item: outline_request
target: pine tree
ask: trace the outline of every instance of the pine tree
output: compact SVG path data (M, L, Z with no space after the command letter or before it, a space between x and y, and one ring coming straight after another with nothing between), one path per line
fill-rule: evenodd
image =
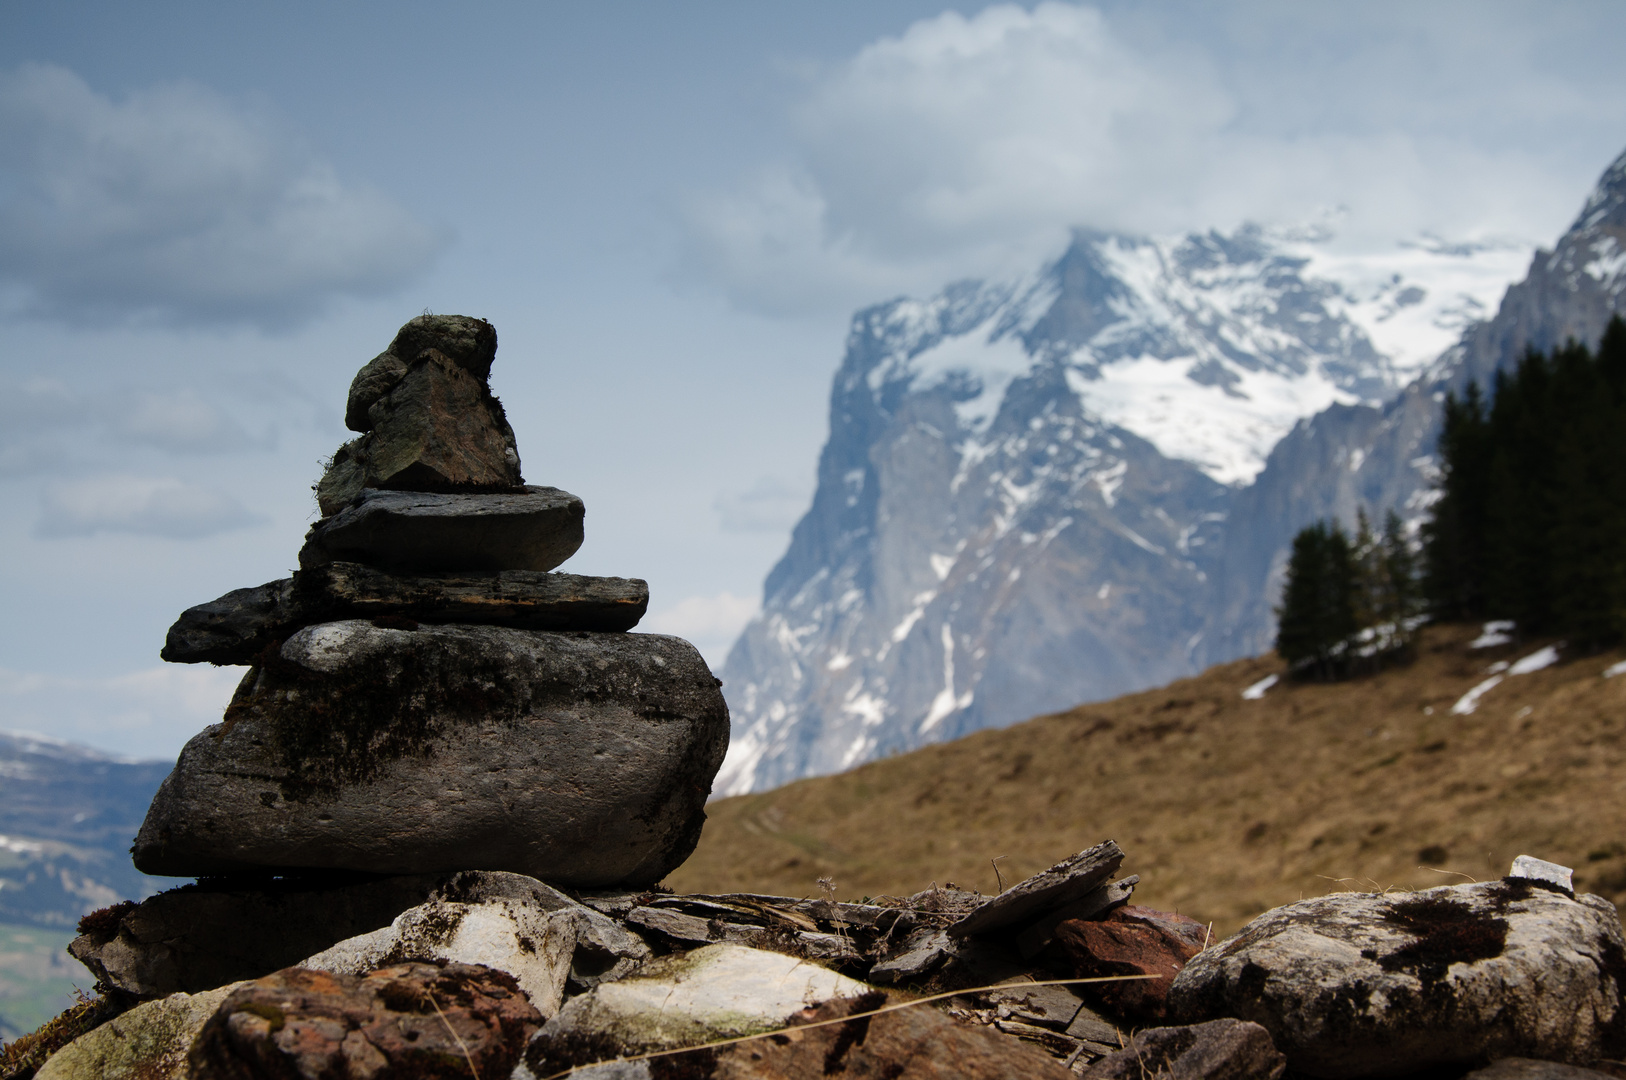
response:
M1417 577L1417 560L1403 522L1398 513L1391 508L1386 512L1381 544L1383 573L1387 592L1383 619L1395 623L1395 637L1398 644L1406 648L1411 643L1411 631L1407 625L1419 614L1421 607Z
M1336 521L1329 523L1322 521L1300 531L1294 538L1279 615L1277 650L1290 665L1324 679L1335 678L1345 670L1350 640L1357 632L1355 566L1350 541Z
M1470 382L1461 401L1453 393L1446 396L1439 448L1438 497L1430 520L1424 526L1424 567L1423 590L1431 608L1442 617L1450 619L1474 618L1481 614L1485 601L1486 554L1484 546L1490 485L1489 428L1478 385Z
M1354 580L1354 615L1359 631L1373 631L1363 650L1370 653L1359 666L1377 671L1387 660L1405 654L1412 641L1408 622L1418 611L1415 559L1401 519L1392 508L1386 512L1381 533L1375 532L1365 511L1362 507L1357 513L1357 527L1352 552Z

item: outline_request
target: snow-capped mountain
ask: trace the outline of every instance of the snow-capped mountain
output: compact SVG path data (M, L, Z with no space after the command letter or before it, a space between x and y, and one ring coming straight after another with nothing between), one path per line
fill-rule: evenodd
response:
M832 391L830 439L823 450L813 505L766 583L764 608L732 650L722 674L736 726L718 791L741 792L848 767L887 753L1164 682L1236 655L1237 634L1218 631L1233 505L1295 425L1332 407L1377 413L1512 280L1528 249L1419 242L1382 257L1335 256L1324 232L1272 233L1250 225L1235 232L1152 238L1079 231L1065 254L1027 281L955 284L929 300L900 299L857 314Z
M1447 391L1461 391L1470 380L1488 389L1497 369L1515 363L1529 349L1546 352L1570 339L1595 345L1613 315L1626 312L1626 154L1620 155L1604 173L1573 224L1550 250L1535 250L1523 279L1508 287L1492 318L1470 324L1402 393L1380 407L1361 405L1334 406L1300 422L1275 448L1255 482L1235 494L1226 538L1224 566L1217 578L1211 641L1217 656L1253 655L1270 648L1274 636L1273 603L1278 594L1292 534L1311 520L1334 516L1350 522L1358 507L1393 507L1417 524L1431 504L1441 401Z

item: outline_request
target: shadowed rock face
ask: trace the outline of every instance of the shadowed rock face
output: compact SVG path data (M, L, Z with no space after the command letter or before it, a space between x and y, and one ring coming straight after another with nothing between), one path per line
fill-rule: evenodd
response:
M653 635L537 632L457 624L402 630L349 621L310 626L294 635L264 666L251 669L221 723L191 740L155 799L134 847L135 863L149 873L190 876L281 869L339 869L398 874L475 869L507 870L574 887L654 883L685 859L698 840L711 780L727 746L728 718L717 682L694 647L679 639Z
M1428 1066L1462 1065L1514 1054L1576 1063L1619 1057L1626 1048L1626 1009L1620 997L1626 978L1626 943L1614 905L1594 895L1575 897L1521 878L1438 888L1410 894L1336 894L1273 909L1221 946L1199 953L1176 977L1169 996L1170 1011L1188 1021L1230 1015L1265 1026L1295 1072L1330 1078L1401 1076Z
M1230 1019L1223 1019L1193 1026L1149 1028L1136 1033L1127 1047L1096 1062L1087 1072L1089 1080L1142 1080L1146 1077L1176 1077L1187 1080L1277 1080L1286 1069L1286 1058L1274 1048L1268 1032L1255 1023Z

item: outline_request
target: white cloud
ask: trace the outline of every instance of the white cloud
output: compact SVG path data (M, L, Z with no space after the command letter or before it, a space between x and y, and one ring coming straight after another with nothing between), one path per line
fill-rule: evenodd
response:
M720 668L728 650L746 624L757 612L758 604L755 599L739 596L725 591L718 594L688 597L674 604L649 613L638 627L641 631L679 636L691 641L700 651L714 671Z
M713 503L721 528L728 532L781 532L789 530L809 506L810 494L775 477L761 476L748 489L720 494Z
M0 728L22 732L34 732L138 758L174 757L184 742L210 724L217 723L243 675L243 669L195 665L164 665L107 677L73 677L0 668Z
M260 523L261 519L229 494L176 479L118 475L104 475L52 483L44 489L41 514L35 531L44 538L87 536L107 532L129 533L175 539L193 539Z
M1400 7L1385 9L1384 26L1362 26L1360 12L1294 27L1276 39L1264 73L1255 56L1229 65L1222 48L1143 34L1132 42L1094 8L1046 2L1030 10L1003 4L968 17L952 12L916 22L898 36L880 39L814 80L794 118L795 152L731 193L698 199L691 208L689 257L745 307L776 313L830 309L937 286L956 277L1024 270L1060 250L1070 226L1151 233L1309 220L1344 205L1341 244L1387 247L1426 228L1455 239L1507 234L1543 241L1553 200L1573 211L1586 192L1553 183L1556 170L1526 143L1508 139L1493 103L1504 100L1522 116L1536 117L1576 89L1520 66L1517 20L1504 19L1494 56L1509 78L1487 87L1484 56L1453 45L1442 21L1408 21ZM1411 89L1428 89L1445 76L1416 69L1421 52L1490 95L1439 94L1402 108ZM1307 50L1335 38L1351 58L1320 80ZM1270 20L1251 8L1255 32L1271 37Z
M309 317L335 296L387 294L425 268L444 245L444 238L375 188L339 180L330 166L281 125L197 85L173 84L143 89L116 101L95 92L76 74L58 66L28 65L0 78L0 283L11 306L77 321L149 315L176 322L245 322L275 326Z
M264 445L265 441L249 435L234 419L190 389L176 391L139 393L117 410L113 418L114 431L126 439L155 446L174 453L191 454L232 452Z

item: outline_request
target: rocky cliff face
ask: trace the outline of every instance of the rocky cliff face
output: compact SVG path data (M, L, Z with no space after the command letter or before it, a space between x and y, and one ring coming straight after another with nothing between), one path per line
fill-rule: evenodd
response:
M1427 511L1439 399L1446 388L1569 335L1595 341L1626 288L1626 155L1622 155L1553 253L1538 251L1526 281L1509 289L1495 318L1480 321L1524 254L1426 242L1386 260L1336 260L1309 234L1270 233L1254 227L1160 240L1080 231L1063 257L1026 282L954 284L928 301L900 299L857 314L831 396L831 436L821 456L815 501L765 585L764 608L732 650L723 672L735 733L717 790L729 793L760 789L1085 701L1159 684L1217 662L1269 649L1274 632L1273 604L1292 533L1317 517L1394 506L1415 520Z

